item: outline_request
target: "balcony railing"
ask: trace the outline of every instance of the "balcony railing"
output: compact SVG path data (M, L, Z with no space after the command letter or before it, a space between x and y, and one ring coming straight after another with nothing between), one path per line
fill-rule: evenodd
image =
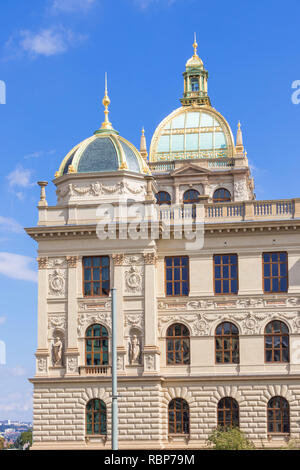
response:
M101 375L105 376L110 375L110 371L111 367L107 365L102 365L100 366L83 366L79 367L80 373L80 375Z

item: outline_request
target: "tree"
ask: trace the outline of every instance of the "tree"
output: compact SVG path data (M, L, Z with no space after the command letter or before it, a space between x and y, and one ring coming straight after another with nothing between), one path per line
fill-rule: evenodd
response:
M4 438L0 436L0 450L3 450L4 448Z
M228 428L221 428L219 427L213 431L213 433L209 436L208 441L214 445L214 450L254 450L254 444L246 437L244 433L240 431L240 429L236 427Z
M15 442L15 447L21 449L27 450L31 447L32 443L32 430L27 430L29 431L24 431L17 439Z

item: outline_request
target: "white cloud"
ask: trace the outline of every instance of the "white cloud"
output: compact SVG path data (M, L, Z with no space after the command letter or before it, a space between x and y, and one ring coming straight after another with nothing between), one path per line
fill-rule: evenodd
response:
M56 26L42 29L38 32L33 32L29 30L24 30L19 33L18 46L16 48L28 53L34 58L38 56L44 56L48 57L64 53L71 47L86 39L86 36L78 34L74 34L72 30L64 28L63 26ZM13 41L11 40L7 42L7 48L12 48Z
M162 4L166 6L170 6L177 0L134 0L134 3L138 5L141 9L145 9L152 5L153 4Z
M20 41L20 45L23 50L28 52L34 55L34 56L38 55L51 56L63 53L68 49L69 45L70 37L71 33L66 30L48 28L50 29L44 29L37 33L34 33L28 30L21 31L20 36L21 34L22 40Z
M8 394L4 396L0 397L0 411L3 413L9 413L13 412L13 416L9 415L11 419L16 419L18 413L23 412L27 412L31 410L32 406L32 396L31 392L23 393L16 392L14 393Z
M12 218L8 218L1 216L0 217L0 232L8 232L19 233L23 233L23 228L16 220Z
M57 12L85 12L89 11L96 3L96 0L53 0L52 9Z
M18 187L28 188L34 185L30 182L32 174L32 170L26 169L25 169L20 165L7 176L7 178L9 181L9 186L11 187L20 186Z
M0 252L0 273L10 278L15 279L34 282L37 282L37 271L33 267L35 263L35 259L30 257L6 252Z
M43 151L37 151L30 154L25 155L24 158L25 159L30 159L39 158L46 155L52 155L56 153L56 151L55 150L45 151L41 150Z

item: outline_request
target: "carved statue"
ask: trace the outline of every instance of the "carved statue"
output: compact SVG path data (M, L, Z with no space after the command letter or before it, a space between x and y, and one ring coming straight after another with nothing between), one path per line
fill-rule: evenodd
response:
M138 335L133 335L133 336L130 343L130 364L133 365L140 364L140 359L141 349L140 342L137 336Z
M60 337L57 336L54 341L53 346L53 362L54 366L62 366L62 353L63 345L61 340Z

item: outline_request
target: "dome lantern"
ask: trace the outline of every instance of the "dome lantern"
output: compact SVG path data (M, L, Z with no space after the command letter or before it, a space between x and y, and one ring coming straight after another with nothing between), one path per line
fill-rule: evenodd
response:
M197 51L198 46L195 33L193 48L194 48L194 55L187 61L186 66L186 70L183 74L184 80L184 94L182 99L180 100L183 106L200 105L210 105L210 99L207 92L208 90L207 85L208 77L208 73L205 69L202 61L200 57L198 56Z

